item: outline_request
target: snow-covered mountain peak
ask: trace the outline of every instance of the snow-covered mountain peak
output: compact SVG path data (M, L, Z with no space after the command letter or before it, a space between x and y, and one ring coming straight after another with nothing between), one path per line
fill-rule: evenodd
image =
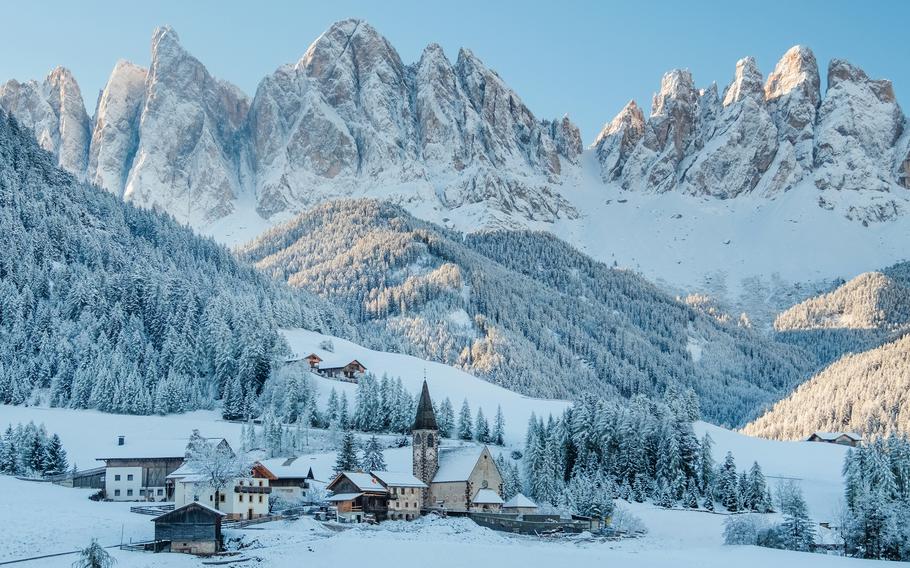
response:
M726 89L724 94L723 105L728 106L737 102L746 97L751 97L757 100L762 100L764 96L763 82L763 78L761 73L754 58L750 56L740 59L736 65L735 77L733 81Z
M777 63L773 71L768 77L764 87L765 98L769 103L797 91L816 107L821 99L818 65L814 53L807 47L798 44L788 50Z

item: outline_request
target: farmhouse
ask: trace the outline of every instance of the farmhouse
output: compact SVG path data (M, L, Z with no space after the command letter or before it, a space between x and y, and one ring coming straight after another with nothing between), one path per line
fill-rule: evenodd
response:
M117 436L117 444L108 451L106 456L96 459L105 462L104 479L104 494L107 499L118 501L169 501L173 496L168 490L166 480L168 475L179 468L184 461L187 443L187 439L145 440L137 444L128 443L125 435Z
M538 513L538 505L532 500L521 493L517 493L503 504L501 510L503 513L512 514L528 514L533 515Z
M427 486L414 476L408 473L377 471L365 472L340 472L326 488L334 493L327 499L337 507L338 516L350 521L361 522L369 515L377 521L388 520L412 520L419 516L423 504L422 495Z
M253 467L249 476L236 478L230 481L223 490L217 491L206 485L204 476L193 469L192 465L186 463L168 476L168 481L173 484L174 506L179 507L196 502L209 506L224 513L228 519L253 519L267 516L269 512L270 473L258 465Z
M324 376L332 378L338 378L344 381L356 383L361 376L367 371L366 367L361 363L355 359L348 362L331 362L319 366L318 373Z
M315 498L315 493L321 493L326 487L326 482L316 480L308 460L297 457L267 459L257 462L269 475L269 479L273 494L281 497L288 502L299 502L311 498Z
M181 552L193 554L214 554L222 550L223 544L221 529L221 522L226 513L216 510L197 502L192 502L152 519L155 524L155 541L170 541L166 549L171 552Z
M807 437L805 441L812 442L832 443L854 447L859 445L863 440L862 436L854 432L815 432Z

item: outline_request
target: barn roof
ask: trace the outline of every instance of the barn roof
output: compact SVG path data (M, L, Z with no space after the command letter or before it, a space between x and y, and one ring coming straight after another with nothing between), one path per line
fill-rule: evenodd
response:
M333 359L331 360L323 360L320 365L320 369L324 370L341 369L355 363L365 368L367 367L361 362L355 359Z
M363 493L343 493L328 497L325 501L334 502L340 502L352 500L363 495Z
M193 502L182 506L151 519L152 522L166 521L170 517L174 516L183 511L191 508L195 508L199 509L215 518L224 517L226 513L207 506L197 501Z
M477 491L477 492L472 500L473 503L480 504L503 504L502 498L492 489L485 488Z
M471 446L471 447L452 449L441 449L439 455L439 468L433 479L433 483L467 481L477 464L486 448L485 446Z
M858 442L864 440L860 434L853 432L826 432L818 431L807 437L807 440L816 437L823 440L832 441L842 437L846 437Z
M376 471L369 472L386 486L393 487L413 487L426 488L427 485L410 473L400 472Z
M517 493L503 504L503 508L537 508L538 506L535 502L521 493Z
M435 414L426 381L424 380L416 414L415 421L412 428L414 430L438 430Z
M387 489L381 485L378 479L370 473L356 472L342 472L328 485L329 489L343 476L353 483L359 490L364 492L383 493L388 493Z
M164 439L154 439L134 440L128 437L123 445L116 445L113 441L101 456L95 459L103 461L114 459L181 459L185 457L188 438Z

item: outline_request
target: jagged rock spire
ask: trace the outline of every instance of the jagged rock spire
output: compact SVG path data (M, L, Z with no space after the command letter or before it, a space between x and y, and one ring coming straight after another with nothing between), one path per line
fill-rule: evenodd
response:
M426 381L424 380L416 414L415 421L411 430L438 430L435 414Z

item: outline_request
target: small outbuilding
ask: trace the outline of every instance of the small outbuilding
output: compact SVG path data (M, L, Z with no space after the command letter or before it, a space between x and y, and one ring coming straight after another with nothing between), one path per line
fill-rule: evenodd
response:
M517 493L502 505L502 512L512 514L538 514L538 505L532 500L521 493Z
M830 443L855 447L862 443L864 437L854 432L824 432L818 431L807 437L805 441L814 442Z
M210 555L221 551L223 546L221 527L222 520L224 513L197 502L193 502L183 506L152 519L155 524L155 541L169 541L164 550L172 552L188 553L198 555Z

